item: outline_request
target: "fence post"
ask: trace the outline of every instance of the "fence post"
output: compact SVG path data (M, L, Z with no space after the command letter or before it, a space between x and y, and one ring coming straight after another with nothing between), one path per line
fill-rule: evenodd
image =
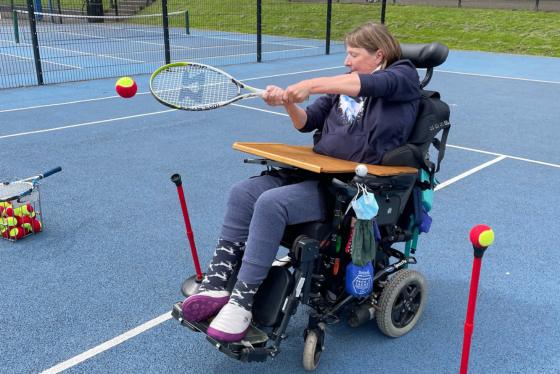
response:
M458 8L461 8L462 7L461 0L458 0Z
M165 64L169 64L171 61L170 53L169 32L168 17L168 13L167 0L162 0L162 19L164 39L165 59Z
M539 9L539 0L535 0L535 9L533 10L538 11Z
M185 12L185 30L187 35L191 34L190 33L190 24L189 13L187 9Z
M386 4L386 0L382 0L381 7L381 21L380 19L381 24L384 24L385 22Z
M37 77L38 85L44 85L43 76L38 41L36 27L36 23L34 7L33 0L27 0L27 5L30 28L32 40L32 46Z
M331 28L332 10L332 0L327 0L327 9L326 30L325 51L326 56L330 54Z
M14 34L16 44L17 43L19 43L19 33L18 16L18 12L15 10L12 11Z
M256 21L257 33L257 62L261 62L262 60L262 0L257 0L257 17Z

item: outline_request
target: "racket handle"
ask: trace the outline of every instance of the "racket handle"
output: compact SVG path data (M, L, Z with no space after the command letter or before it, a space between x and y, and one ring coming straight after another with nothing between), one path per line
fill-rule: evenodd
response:
M57 167L47 171L42 174L41 173L41 178L45 178L56 173L60 172L63 169L59 166Z

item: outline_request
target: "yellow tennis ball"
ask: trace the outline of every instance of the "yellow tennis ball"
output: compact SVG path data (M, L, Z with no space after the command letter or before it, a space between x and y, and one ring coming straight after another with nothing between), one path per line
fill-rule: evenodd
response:
M487 247L493 244L494 240L494 233L492 229L490 229L484 231L480 233L479 238L478 240L481 246L486 247Z
M11 202L0 202L0 207L4 207L5 208L10 207L12 206Z

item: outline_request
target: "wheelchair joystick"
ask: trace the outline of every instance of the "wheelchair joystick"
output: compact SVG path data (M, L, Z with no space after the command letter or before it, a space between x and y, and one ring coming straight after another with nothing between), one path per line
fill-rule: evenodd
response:
M467 311L466 319L464 327L464 334L462 356L461 361L460 374L466 374L467 372L470 349L472 335L474 327L474 317L476 305L477 292L481 266L482 258L486 249L494 242L494 232L488 225L475 225L470 232L470 240L473 246L474 252L474 258Z
M368 173L368 169L366 165L362 164L358 164L355 169L355 174L360 177L365 177Z

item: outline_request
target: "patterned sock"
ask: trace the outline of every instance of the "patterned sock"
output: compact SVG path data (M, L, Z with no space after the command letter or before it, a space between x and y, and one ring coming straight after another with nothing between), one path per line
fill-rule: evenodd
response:
M230 277L241 262L245 243L239 242L232 242L221 239L219 239L211 262L209 266L205 277L198 291L218 291L225 290Z
M237 280L237 281L232 291L229 302L238 306L250 312L251 312L254 297L261 283L254 284L250 284Z

